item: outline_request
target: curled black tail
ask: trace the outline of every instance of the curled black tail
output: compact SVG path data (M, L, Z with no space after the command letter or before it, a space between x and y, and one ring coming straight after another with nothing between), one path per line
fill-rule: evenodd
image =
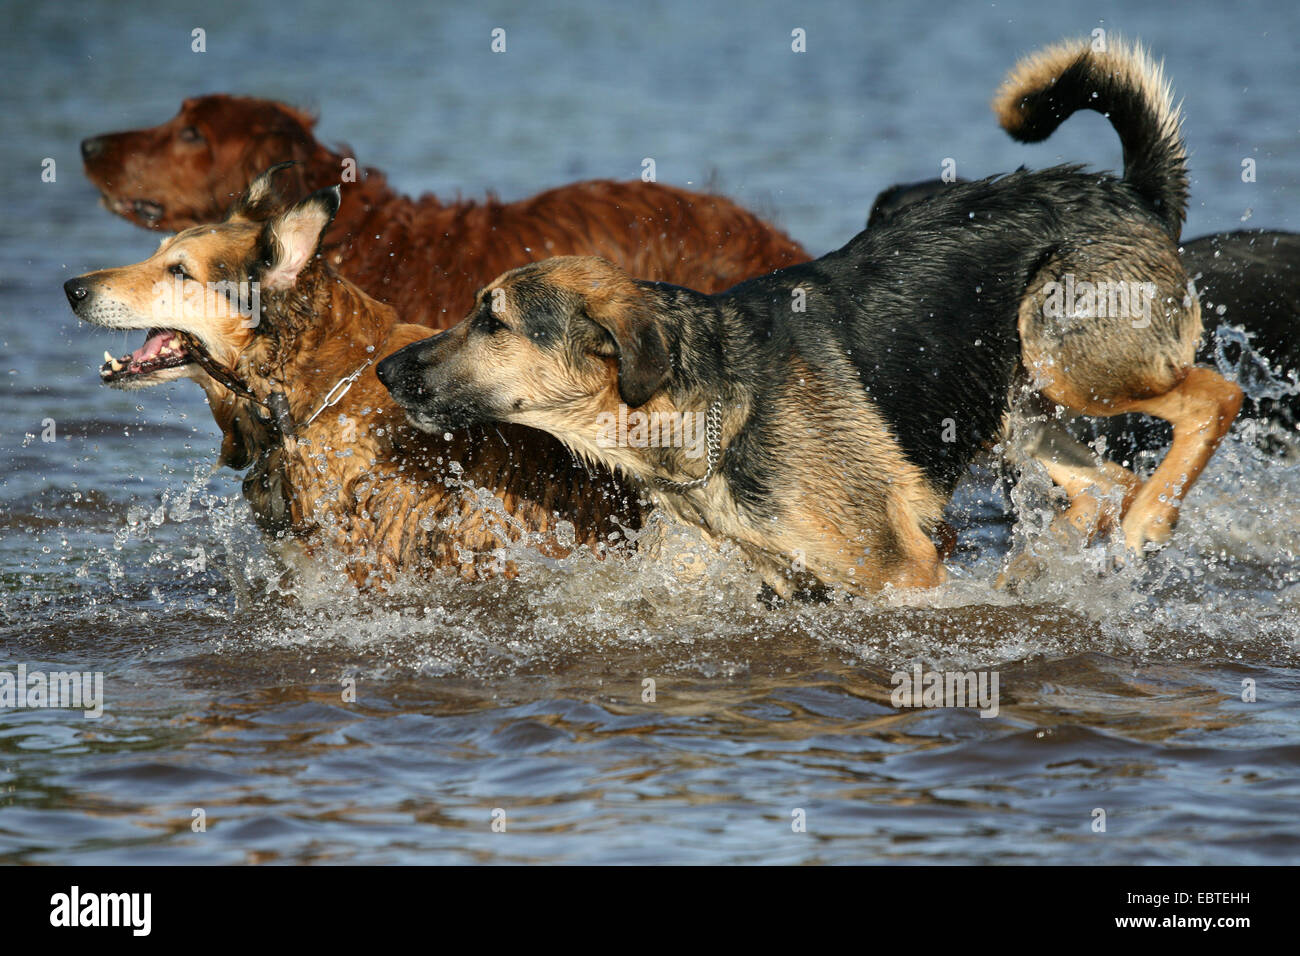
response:
M1124 157L1124 179L1146 198L1174 240L1178 240L1186 215L1188 192L1187 158L1181 131L1181 117L1160 65L1140 46L1109 37L1105 51L1094 50L1090 40L1067 41L1023 58L1011 71L995 95L992 105L1004 130L1021 142L1037 142L1048 138L1062 122L1079 109L1091 109L1106 115L1121 139Z

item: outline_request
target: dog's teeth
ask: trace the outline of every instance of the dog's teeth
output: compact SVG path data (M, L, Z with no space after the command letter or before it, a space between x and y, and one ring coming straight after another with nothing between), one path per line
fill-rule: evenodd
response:
M118 371L124 367L124 363L115 358L111 358L111 366L114 371Z
M115 361L114 357L105 349L104 355L104 359L106 363L112 363Z

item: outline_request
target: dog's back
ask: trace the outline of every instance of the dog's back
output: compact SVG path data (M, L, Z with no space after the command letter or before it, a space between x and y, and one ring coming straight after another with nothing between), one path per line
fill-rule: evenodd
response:
M807 253L783 231L725 197L655 182L594 180L566 184L511 203L493 199L444 201L430 194L415 198L397 192L378 169L363 167L342 184L341 209L322 245L322 255L341 273L377 299L398 309L404 321L440 329L453 325L473 304L474 291L504 270L552 255L584 254L605 256L637 275L715 291L752 276L807 259ZM280 186L289 200L339 182L340 170L357 161L346 147L329 148L315 137L313 115L274 100L212 94L185 100L177 117L157 127L89 137L81 144L86 173L112 211L147 228L178 230L221 220L255 175L280 162L295 162L281 174Z
M824 258L745 283L723 295L752 324L760 312L784 313L789 342L800 354L817 356L829 346L851 363L867 394L882 412L910 459L925 469L939 489L949 493L979 450L1000 431L1020 359L1019 311L1031 281L1046 260L1067 244L1133 231L1134 221L1162 229L1162 220L1118 178L1080 175L1077 167L1067 166L948 186L924 203L904 208ZM805 314L790 311L798 289L807 305ZM1163 312L1152 317L1157 325L1167 323ZM783 348L779 337L769 341L772 348ZM1156 334L1174 334L1167 325Z

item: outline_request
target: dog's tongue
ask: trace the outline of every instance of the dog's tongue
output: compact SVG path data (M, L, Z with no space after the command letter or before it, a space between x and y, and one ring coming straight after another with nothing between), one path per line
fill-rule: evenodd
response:
M100 369L101 378L106 381L183 364L190 360L178 332L162 329L149 329L145 344L119 359L105 352L104 363Z
M180 348L180 343L173 332L165 330L161 331L151 331L149 337L143 345L130 354L130 364L142 364L155 358L167 347Z

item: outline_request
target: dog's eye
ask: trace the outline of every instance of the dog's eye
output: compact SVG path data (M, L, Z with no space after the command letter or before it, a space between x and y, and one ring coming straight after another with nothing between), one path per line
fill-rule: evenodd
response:
M186 126L181 129L179 133L179 138L185 142L198 142L203 139L202 135L196 127L192 126Z
M480 310L476 318L474 323L478 330L489 335L504 331L508 331L509 327L503 322L499 320L490 308Z
M170 267L168 271L173 275L181 278L184 280L191 280L192 278L185 270L184 266L179 263L176 263Z

